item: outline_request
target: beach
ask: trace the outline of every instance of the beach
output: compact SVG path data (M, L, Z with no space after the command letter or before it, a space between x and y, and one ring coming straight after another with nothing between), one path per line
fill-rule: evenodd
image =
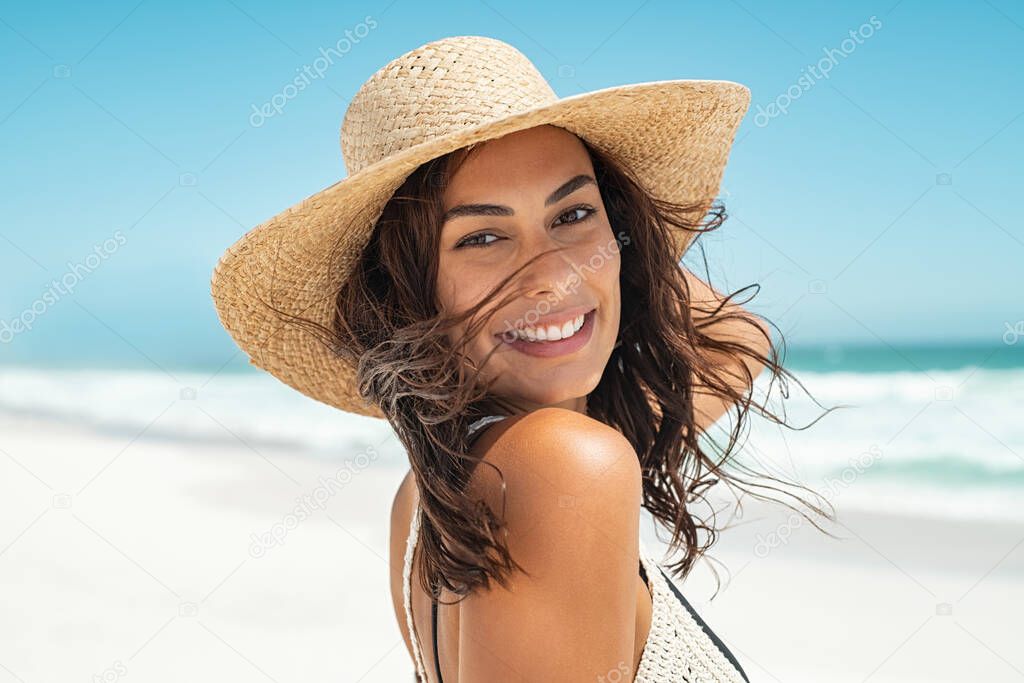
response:
M203 681L411 681L412 667L393 612L388 587L388 520L394 492L407 469L392 457L398 445L380 422L365 446L342 463L303 448L229 439L220 442L116 431L8 412L0 415L4 457L0 457L0 577L3 618L0 622L0 681L86 680ZM1012 681L1023 677L1024 525L1015 520L948 519L845 508L838 499L839 524L826 527L846 540L832 540L806 523L794 524L787 507L745 501L742 515L710 551L723 582L717 597L710 565L702 561L680 586L687 598L736 655L752 681ZM650 550L660 549L658 536L645 515L642 533Z

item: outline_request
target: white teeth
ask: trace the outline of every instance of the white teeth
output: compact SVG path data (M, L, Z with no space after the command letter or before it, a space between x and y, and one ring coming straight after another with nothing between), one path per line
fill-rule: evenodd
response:
M528 328L522 328L514 331L515 338L526 340L533 342L542 341L555 341L568 338L574 335L583 325L585 315L580 315L574 319L565 323L560 327L554 325L550 325L546 327Z

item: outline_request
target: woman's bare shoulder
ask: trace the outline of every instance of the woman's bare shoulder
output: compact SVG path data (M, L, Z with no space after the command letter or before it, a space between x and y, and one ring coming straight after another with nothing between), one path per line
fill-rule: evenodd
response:
M514 679L593 680L624 662L633 662L637 572L639 560L639 513L642 497L641 472L635 450L620 432L581 413L563 409L546 408L513 419L485 450L485 461L501 469L505 483L484 463L474 472L473 489L505 523L509 552L527 573L514 572L508 589L500 586L471 595L460 609L461 625L475 636L465 641L459 658L468 679L510 680ZM515 670L506 669L514 661Z
M504 489L507 493L509 484L513 484L525 505L532 506L535 496L550 493L553 487L562 491L560 495L571 496L585 488L597 493L608 493L608 488L639 492L641 484L639 463L632 445L619 431L582 413L567 409L549 407L504 419L489 426L475 442L471 451L482 462L474 470L467 491L468 495L499 503ZM391 537L394 549L404 548L412 515L419 498L414 475L410 469L401 481L393 500L391 510Z
M475 467L468 491L473 496L487 501L496 513L500 513L503 474L505 493L514 485L525 506L529 507L538 502L534 496L545 497L557 492L564 505L571 496L589 491L593 493L609 493L606 489L618 488L627 494L634 489L638 494L640 489L640 467L635 451L627 439L617 430L580 412L561 408L543 408L523 415L508 418L490 427L480 438L478 444L481 463Z

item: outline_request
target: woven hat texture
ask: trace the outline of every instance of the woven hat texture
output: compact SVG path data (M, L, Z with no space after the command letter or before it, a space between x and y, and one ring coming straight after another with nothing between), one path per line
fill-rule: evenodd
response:
M221 323L252 363L309 397L342 410L380 418L384 414L359 396L354 383L355 368L330 350L309 331L289 319L296 315L331 327L337 292L354 267L387 201L413 170L426 161L468 145L546 123L564 128L626 164L652 195L679 203L700 204L706 212L717 195L735 133L750 103L750 89L738 83L714 80L668 80L621 85L560 98L526 55L508 43L486 36L455 36L429 42L392 60L371 76L356 92L343 117L340 142L347 176L249 230L222 254L211 276L211 294ZM684 253L690 237L678 230L677 257Z

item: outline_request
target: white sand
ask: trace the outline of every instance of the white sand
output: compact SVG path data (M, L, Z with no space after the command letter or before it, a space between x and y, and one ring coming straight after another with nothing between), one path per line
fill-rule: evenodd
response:
M412 669L395 621L388 592L387 525L391 499L404 472L375 462L329 494L326 503L258 557L251 555L252 537L283 523L300 496L327 491L317 479L336 476L340 465L264 448L186 443L94 434L79 428L4 418L0 427L0 681L148 681L412 681ZM725 532L712 554L727 565L720 594L708 603L714 584L708 564L703 562L683 586L685 595L737 655L753 681L1016 681L1024 677L1024 526L1013 524L959 523L843 512L845 541L833 541L805 523L785 544L758 553L758 540L785 523L788 509L747 507L744 525Z

